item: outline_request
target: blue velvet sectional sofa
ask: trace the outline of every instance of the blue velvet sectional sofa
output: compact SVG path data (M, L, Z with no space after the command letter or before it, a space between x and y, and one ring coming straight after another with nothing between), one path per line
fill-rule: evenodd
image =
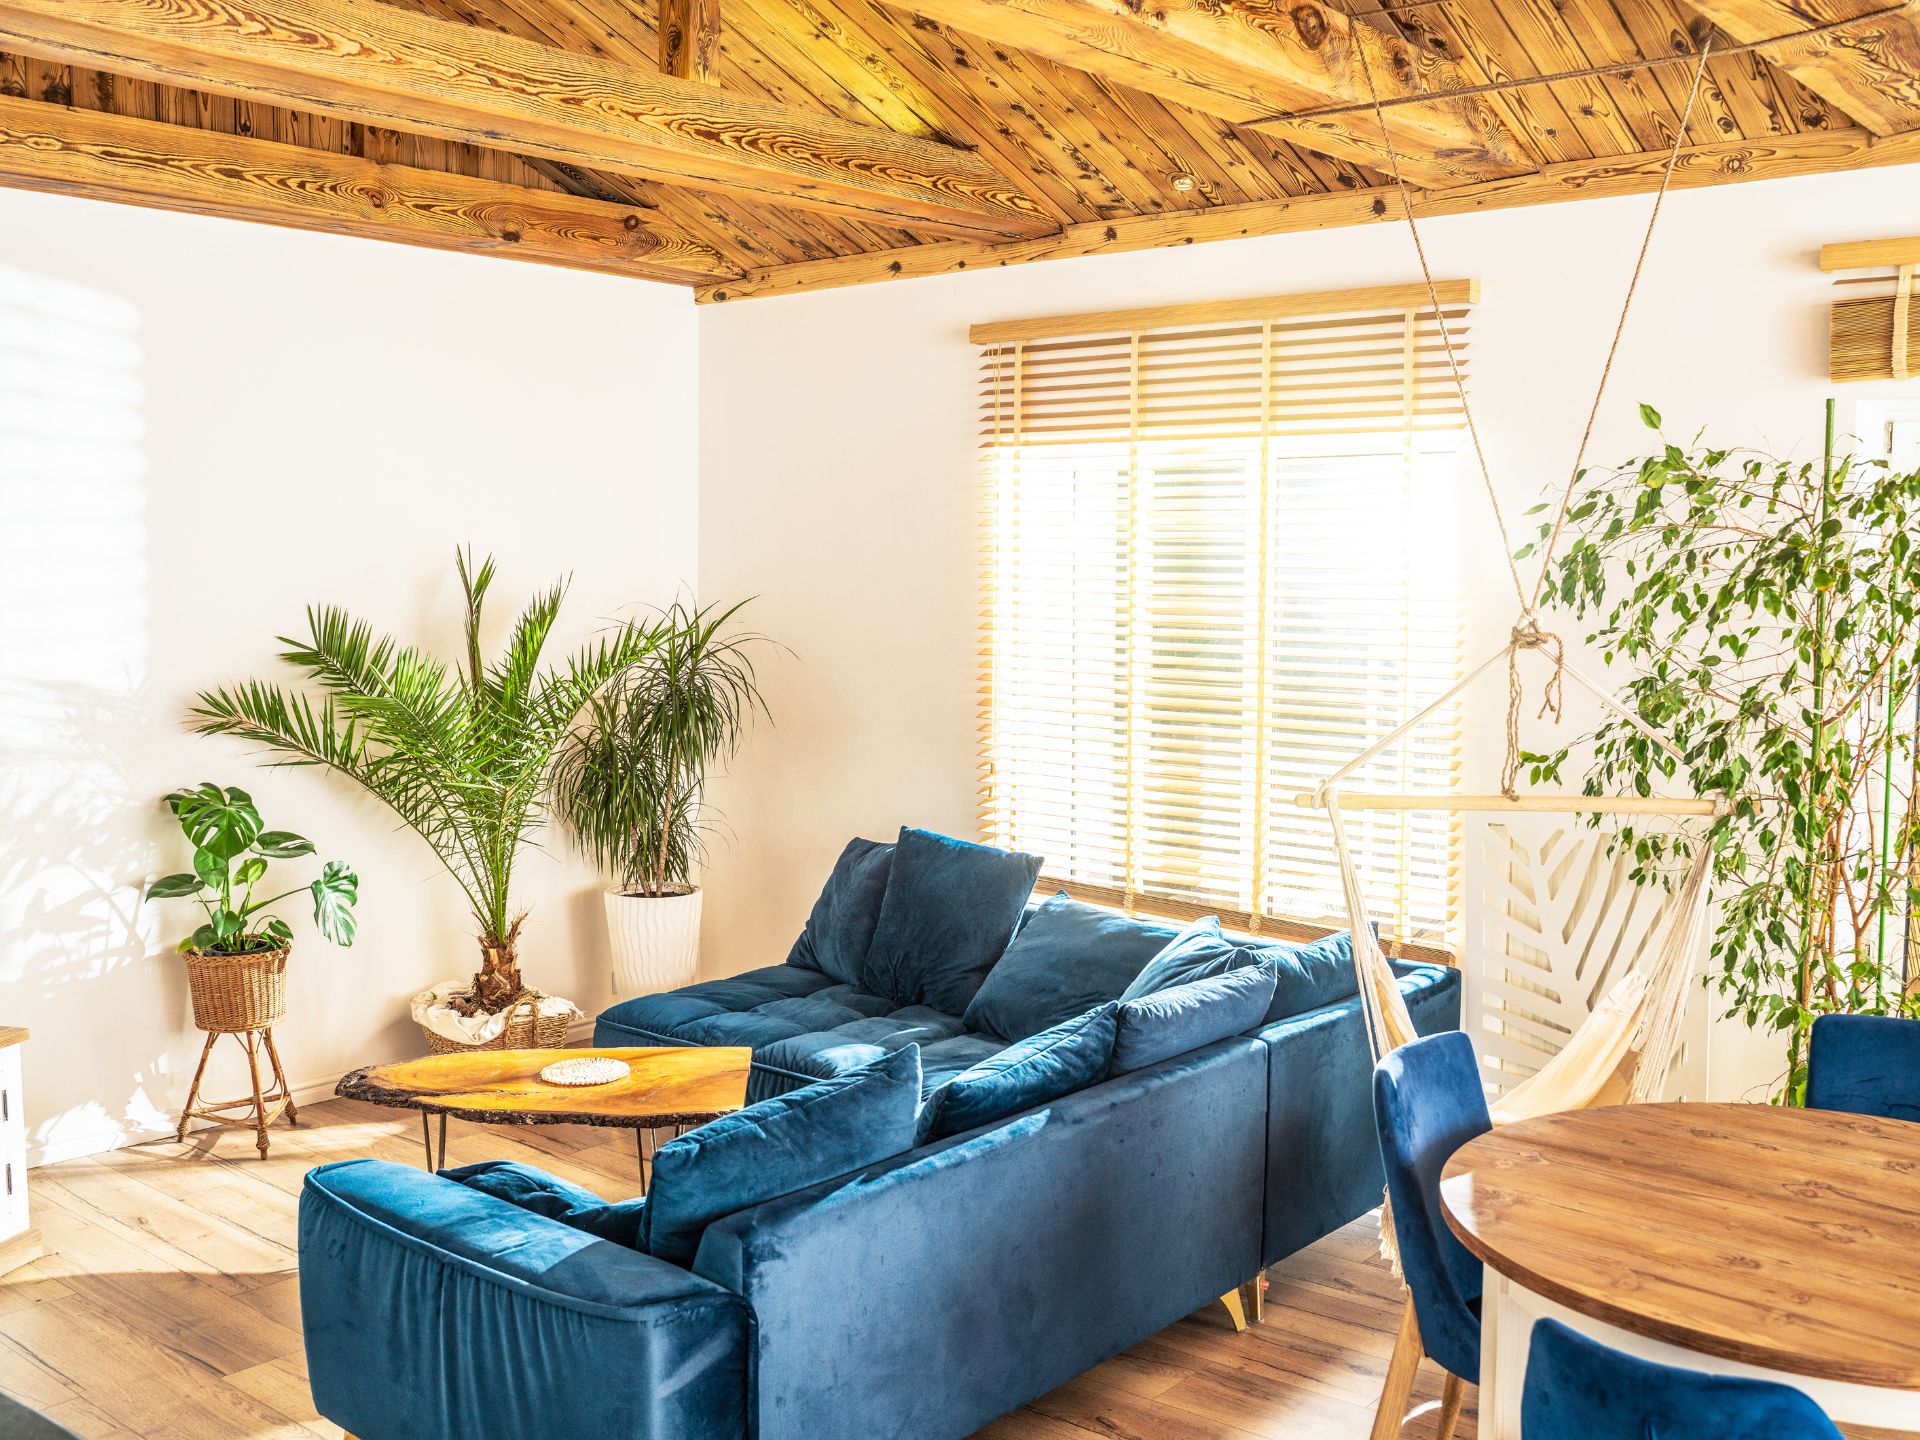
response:
M957 1440L1226 1293L1378 1203L1382 1179L1370 1108L1370 1064L1345 937L1295 946L1130 918L1065 900L1028 903L1038 861L905 830L896 844L849 844L786 963L613 1006L595 1027L598 1045L751 1045L750 1101L702 1156L700 1131L671 1143L647 1201L612 1206L539 1175L428 1173L366 1160L315 1170L301 1199L301 1275L312 1389L319 1412L363 1440L865 1440ZM896 1140L793 1188L775 1179L805 1145L781 1127L900 1083L919 1086ZM756 1202L679 1230L674 1252L647 1223L757 1146L768 1170ZM1458 974L1438 967L1404 966L1399 982L1424 1033L1458 1026ZM1038 1067L1052 1075L1036 1104L1008 1085ZM1066 1073L1096 1039L1098 1069Z

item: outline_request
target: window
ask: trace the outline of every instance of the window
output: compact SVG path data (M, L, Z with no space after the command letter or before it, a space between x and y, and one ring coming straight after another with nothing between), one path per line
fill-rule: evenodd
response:
M1463 414L1425 286L977 327L988 522L982 701L982 831L994 842L1047 856L1046 877L1082 895L1176 915L1210 913L1268 933L1317 933L1345 918L1325 817L1295 799L1460 676L1463 600L1455 535ZM1364 882L1388 937L1414 948L1456 944L1459 824L1446 814L1353 812L1347 823ZM1352 777L1350 788L1451 789L1459 748L1457 715L1435 721ZM1451 281L1439 290L1449 333L1464 365L1472 285Z

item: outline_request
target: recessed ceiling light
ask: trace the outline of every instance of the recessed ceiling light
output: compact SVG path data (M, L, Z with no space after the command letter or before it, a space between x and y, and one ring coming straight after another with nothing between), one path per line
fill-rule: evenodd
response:
M1183 193L1188 193L1194 191L1199 183L1194 175L1184 172L1177 172L1170 177L1170 182L1174 190Z

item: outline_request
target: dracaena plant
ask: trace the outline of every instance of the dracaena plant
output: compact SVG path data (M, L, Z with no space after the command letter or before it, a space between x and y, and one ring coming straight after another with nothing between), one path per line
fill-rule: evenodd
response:
M536 595L514 623L503 654L490 664L482 656L483 604L496 572L491 557L475 568L464 550L455 556L464 602L464 647L455 663L383 636L336 607L311 608L305 639L282 639L282 659L302 674L310 688L290 688L258 680L201 694L191 722L199 733L235 735L266 747L284 764L327 766L352 780L386 805L431 848L466 897L477 930L482 960L470 994L452 1002L466 1013L500 1012L524 992L517 945L524 916L515 906L512 885L516 860L546 816L551 767L576 717L598 692L652 652L657 640L652 624L623 625L549 666L542 655L565 593L564 581Z
M1613 472L1581 475L1569 505L1567 545L1553 566L1551 601L1593 624L1587 638L1627 675L1625 694L1638 714L1682 753L1676 762L1626 722L1609 716L1591 736L1586 793L1649 793L1669 778L1730 799L1732 811L1703 834L1622 828L1617 843L1630 849L1638 881L1659 879L1701 843L1713 844L1719 920L1712 941L1714 981L1731 1015L1787 1033L1786 1100L1803 1097L1807 1030L1822 1012L1920 1013L1920 938L1914 694L1920 670L1920 473L1903 473L1884 462L1832 455L1832 405L1823 461L1789 461L1752 451L1671 442ZM1535 779L1557 779L1569 752L1528 756ZM1657 431L1661 416L1643 405L1642 420Z
M615 880L625 895L655 897L686 893L706 832L701 797L710 768L733 754L752 719L765 711L752 659L765 637L729 628L742 606L697 608L676 602L659 615L655 651L590 703L561 750L556 767L556 808L581 852Z
M315 925L326 938L344 947L353 945L359 879L345 861L326 861L321 876L310 883L256 899L272 860L292 859L316 853L311 841L288 831L267 831L251 796L241 789L209 783L171 793L164 800L194 848L192 872L165 876L148 888L147 899L191 899L201 907L206 920L176 946L179 951L221 956L238 956L275 950L291 943L293 931L270 907L303 891L311 895Z

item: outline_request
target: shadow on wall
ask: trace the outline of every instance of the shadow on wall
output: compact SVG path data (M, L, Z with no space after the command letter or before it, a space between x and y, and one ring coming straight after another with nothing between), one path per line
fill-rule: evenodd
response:
M148 567L140 315L128 301L84 286L0 265L0 1023L26 1024L39 1031L50 1059L112 1051L131 1085L117 1115L95 1100L52 1114L35 1105L34 1148L44 1153L81 1134L165 1124L165 1113L147 1094L167 1089L165 1049L148 1041L148 1055L127 1054L109 975L145 972L136 992L166 997L171 1015L184 1009L184 978L157 948L141 914L141 885L153 862L153 826L142 813L153 797L132 794L126 761L145 744L148 650ZM52 1068L29 1063L30 1076Z

